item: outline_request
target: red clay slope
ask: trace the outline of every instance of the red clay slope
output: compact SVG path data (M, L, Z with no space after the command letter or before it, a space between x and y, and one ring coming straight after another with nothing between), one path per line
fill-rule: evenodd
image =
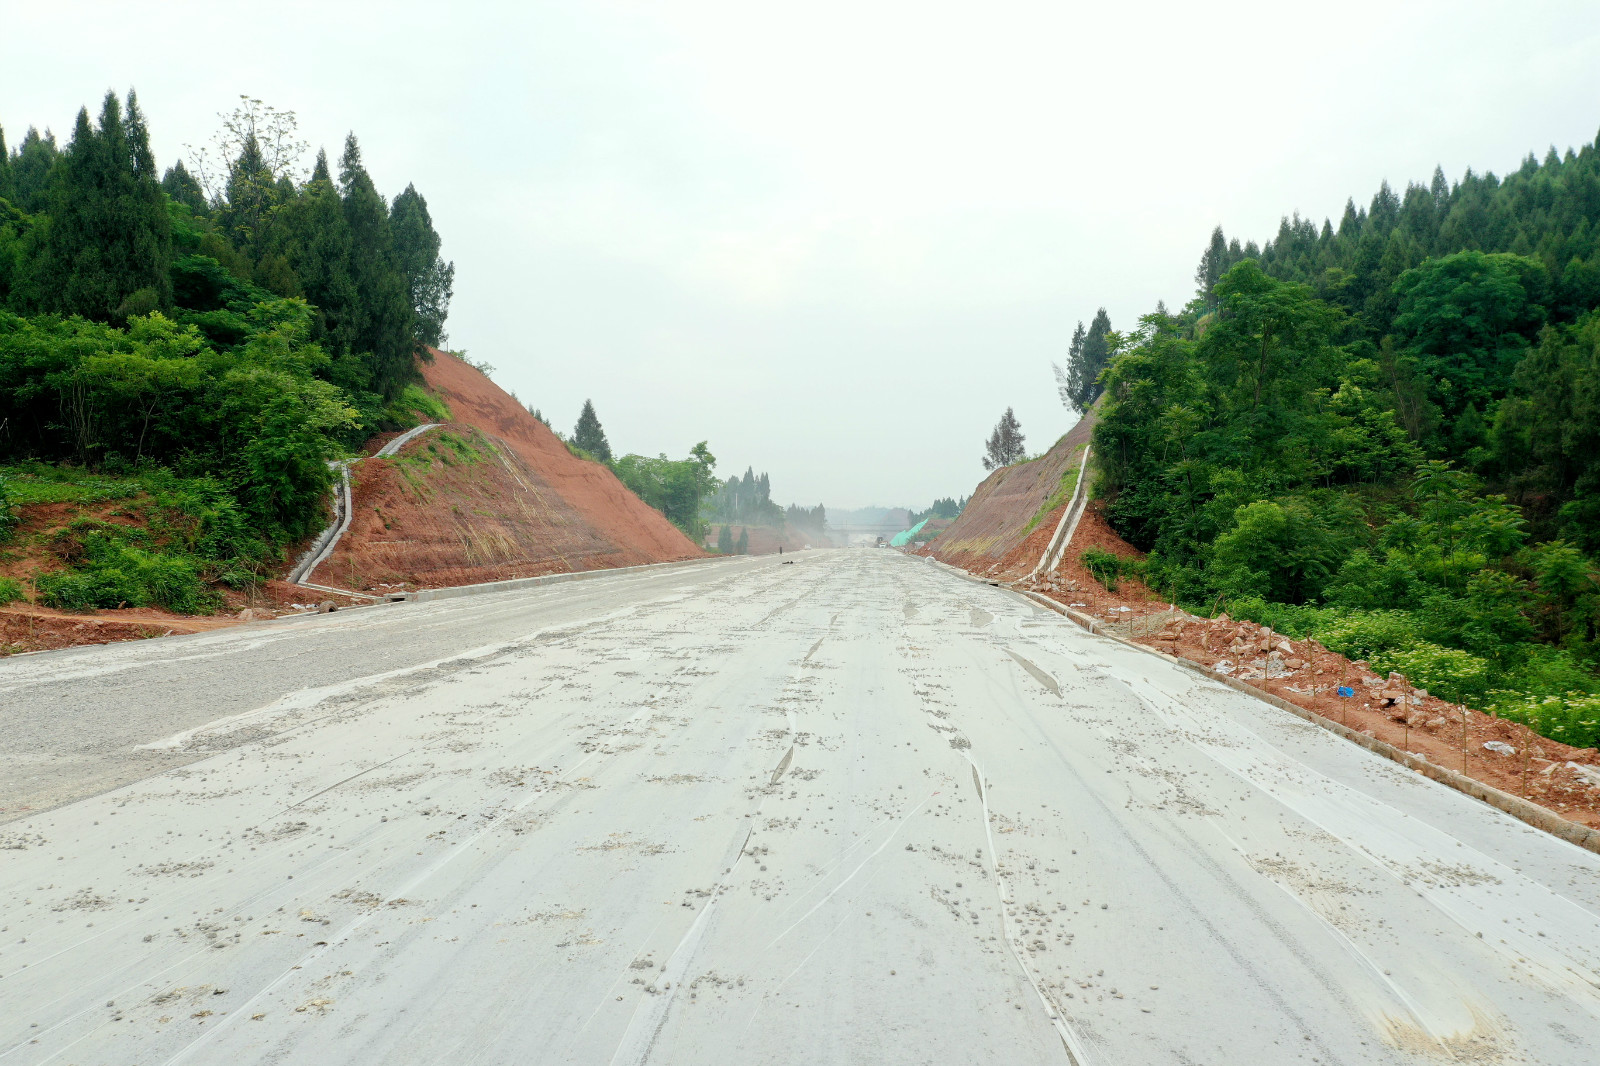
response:
M410 441L395 460L367 459L353 468L353 522L333 554L318 569L312 580L341 587L370 590L391 586L438 586L697 558L706 554L659 513L634 496L604 465L575 458L553 432L480 372L451 355L435 351L433 363L421 366L427 385L451 407L452 423ZM482 456L463 460L458 450L442 444L447 433Z
M916 554L927 554L976 574L1010 580L1028 573L1040 561L1072 494L1066 493L1050 511L1040 516L1040 509L1060 493L1066 473L1075 473L1082 458L1081 447L1088 445L1096 419L1091 410L1041 458L994 471L978 486L959 518Z

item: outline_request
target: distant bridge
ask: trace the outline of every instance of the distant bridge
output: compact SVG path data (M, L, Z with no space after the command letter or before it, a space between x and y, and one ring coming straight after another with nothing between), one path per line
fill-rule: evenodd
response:
M854 523L839 525L829 523L825 532L831 538L837 538L846 544L854 536L880 537L887 540L909 527L899 523L880 523L872 524Z

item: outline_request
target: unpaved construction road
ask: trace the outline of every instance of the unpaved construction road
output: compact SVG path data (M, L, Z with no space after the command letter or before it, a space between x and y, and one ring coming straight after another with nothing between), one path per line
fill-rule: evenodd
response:
M985 1063L1173 1064L1590 1063L1600 1047L1600 859L1203 677L1085 632L1013 595L888 551L855 550L725 561L468 598L388 606L201 635L13 659L0 672L0 1064L64 1064Z

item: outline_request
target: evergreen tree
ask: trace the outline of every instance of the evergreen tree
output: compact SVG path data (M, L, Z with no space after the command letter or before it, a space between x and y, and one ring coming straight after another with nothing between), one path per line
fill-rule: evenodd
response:
M1210 306L1212 302L1212 290L1228 266L1229 249L1222 229L1219 225L1214 229L1211 240L1196 269L1195 278L1197 289L1197 295L1203 306Z
M42 309L103 320L117 319L171 305L171 225L136 97L130 91L125 114L114 93L106 94L97 128L91 124L86 109L79 112L72 142L64 155L60 177L52 183L50 202L51 221L32 282L34 300Z
M1109 360L1110 354L1108 334L1112 331L1106 309L1100 307L1086 332L1080 323L1075 332L1069 352L1069 364L1064 374L1059 367L1055 367L1059 393L1064 403L1081 413L1091 407L1102 391L1097 379Z
M272 252L284 256L302 286L306 300L316 308L316 335L335 357L333 380L345 388L363 391L373 389L373 374L369 362L357 355L362 317L351 266L352 242L342 201L330 177L325 153L319 151L312 177L295 199L286 204L273 229Z
M1008 407L987 442L983 464L986 470L993 470L1012 465L1025 459L1024 438L1012 408Z
M719 554L730 555L734 553L734 542L730 526L723 524L720 529L717 542L717 550Z
M591 400L586 399L575 428L572 439L574 445L603 462L609 462L612 458L612 452Z
M362 163L358 143L353 133L347 136L340 167L340 192L350 240L349 272L357 297L358 314L354 318L354 347L370 365L374 389L389 399L415 377L415 332L407 281L395 253L387 207Z
M1063 405L1078 410L1072 374L1053 362L1052 367L1057 383L1058 395ZM1081 360L1086 334L1084 324L1079 320L1070 342L1067 363L1069 369L1077 366Z
M178 160L166 172L162 180L163 191L175 202L186 205L196 217L208 215L209 207L199 183L186 168L182 160Z
M12 160L6 144L3 126L0 126L0 198L10 202L16 201L16 194L12 172Z
M437 348L445 343L444 323L452 293L454 266L438 256L442 240L433 228L425 199L409 183L390 208L390 223L398 259L406 277L416 328L418 343Z
M42 212L47 208L51 173L60 157L55 137L48 129L41 135L36 128L30 127L13 155L12 178L15 194L14 205L25 213L33 214Z
M258 141L253 132L245 136L238 156L230 162L224 200L219 216L223 231L234 246L252 262L260 256L270 218L280 199L275 177L267 166Z
M749 544L748 529L742 527L735 546L735 554L742 555L747 555L749 552Z
M550 429L551 424L548 418L538 409L529 404L524 407L532 417Z

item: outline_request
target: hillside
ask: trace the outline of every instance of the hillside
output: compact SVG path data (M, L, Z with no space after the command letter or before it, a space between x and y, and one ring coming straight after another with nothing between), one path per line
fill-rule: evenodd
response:
M661 514L643 503L602 464L576 458L547 426L480 372L454 356L434 350L432 363L421 366L426 383L450 408L452 420L408 443L395 458L367 459L353 468L353 516L350 528L315 574L315 581L360 591L379 591L394 587L432 587L695 558L704 554Z
M1009 580L1027 574L1041 558L1072 495L1084 446L1089 442L1096 420L1092 410L1040 458L995 470L979 486L956 520L918 552L978 574Z

